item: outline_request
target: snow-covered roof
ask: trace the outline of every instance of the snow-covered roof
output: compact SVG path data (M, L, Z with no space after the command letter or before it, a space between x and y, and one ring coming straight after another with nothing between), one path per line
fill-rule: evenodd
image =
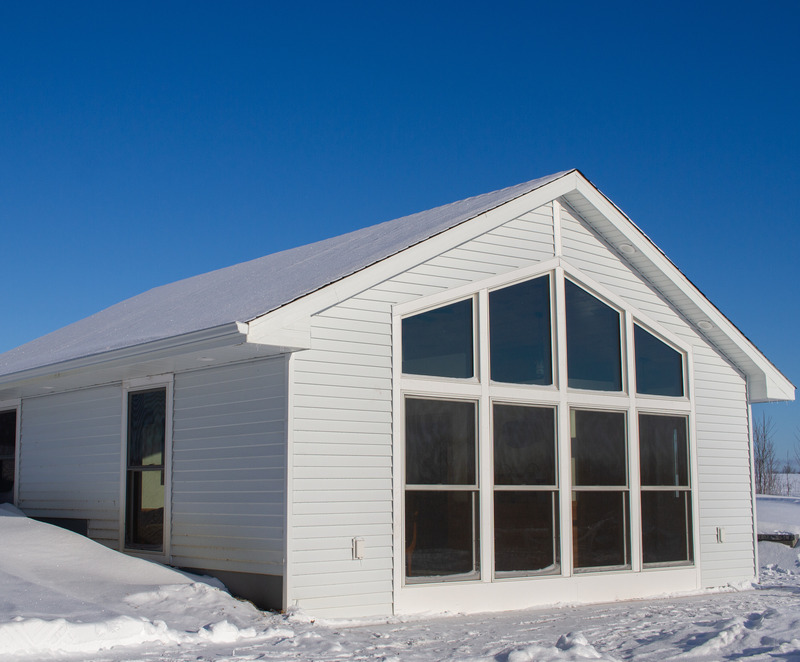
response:
M569 174L573 169L400 218L311 244L291 249L152 289L0 355L0 377L11 375L218 327L236 322L248 322L462 223Z

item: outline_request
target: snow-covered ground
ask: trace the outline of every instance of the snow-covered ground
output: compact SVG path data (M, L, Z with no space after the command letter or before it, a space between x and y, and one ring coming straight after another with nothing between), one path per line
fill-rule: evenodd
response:
M97 662L307 660L318 662L340 660L507 662L544 662L552 660L734 660L800 660L800 550L773 543L759 543L762 572L761 584L753 589L622 603L473 615L429 615L423 618L315 622L298 612L282 615L261 612L246 603L235 600L211 582L119 554L72 533L27 519L11 506L0 506L0 658L3 662L59 660ZM759 519L778 530L797 531L800 526L800 498L759 497Z

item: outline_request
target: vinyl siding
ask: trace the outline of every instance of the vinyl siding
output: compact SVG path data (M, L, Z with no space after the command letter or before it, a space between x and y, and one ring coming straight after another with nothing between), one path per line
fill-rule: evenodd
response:
M698 471L696 487L699 498L700 543L697 551L701 564L702 586L713 587L752 579L755 573L753 537L753 506L751 496L749 430L745 379L671 308L662 296L633 270L574 214L565 208L562 212L562 241L565 259L581 271L622 297L633 307L644 313L692 347L694 366L693 384L694 388L696 444ZM725 527L726 542L717 542L716 527Z
M174 388L171 558L173 565L278 575L283 575L285 542L286 429L287 386L286 381L286 358L276 358L176 374Z
M485 235L453 249L315 316L312 321L312 349L297 354L293 364L293 464L291 510L292 533L290 539L291 571L289 601L324 617L392 613L393 532L392 431L392 305L525 267L553 257L552 208L549 204ZM365 559L352 560L352 538L365 538Z
M19 506L28 516L88 519L88 536L115 549L119 544L119 517L121 445L120 441L122 400L121 387L108 386L24 399L22 409L20 435L20 479Z

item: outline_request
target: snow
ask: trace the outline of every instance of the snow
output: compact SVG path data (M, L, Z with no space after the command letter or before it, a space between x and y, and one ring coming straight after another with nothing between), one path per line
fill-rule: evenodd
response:
M309 660L320 662L333 660L503 662L614 660L800 660L800 550L773 543L759 543L761 582L756 586L706 594L637 601L471 615L428 615L416 617L321 622L296 609L284 615L263 612L230 596L213 580L189 575L146 561L124 556L76 534L25 518L17 509L0 505L0 659L6 662L91 660L95 662ZM800 521L800 498L758 497L758 513L763 522L772 522L778 530L796 530Z

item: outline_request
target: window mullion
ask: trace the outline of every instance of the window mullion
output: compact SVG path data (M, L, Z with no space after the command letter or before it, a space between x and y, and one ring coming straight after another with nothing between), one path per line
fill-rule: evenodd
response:
M479 402L478 438L477 442L478 454L478 475L481 540L480 556L481 560L481 580L489 583L492 579L492 569L494 565L494 542L493 473L494 469L493 460L491 404L489 396L490 375L488 303L489 299L488 290L483 289L478 293L477 310L477 339L478 375L480 380L481 396Z
M639 572L642 567L642 538L640 490L641 486L640 467L640 457L636 392L636 384L635 355L633 344L634 334L634 321L632 316L627 310L624 314L625 323L624 346L624 357L627 375L627 385L629 396L629 401L627 438L629 463L628 472L628 480L630 488L630 496L629 500L631 533L630 537L631 551L631 561L633 572Z
M566 313L564 275L564 269L559 267L555 271L554 286L554 303L555 311L553 325L553 336L555 347L556 365L554 381L559 386L559 403L557 413L557 438L559 483L558 497L560 501L560 554L562 576L572 575L573 556L572 551L572 483L570 471L571 465L570 427L569 405L567 397Z

